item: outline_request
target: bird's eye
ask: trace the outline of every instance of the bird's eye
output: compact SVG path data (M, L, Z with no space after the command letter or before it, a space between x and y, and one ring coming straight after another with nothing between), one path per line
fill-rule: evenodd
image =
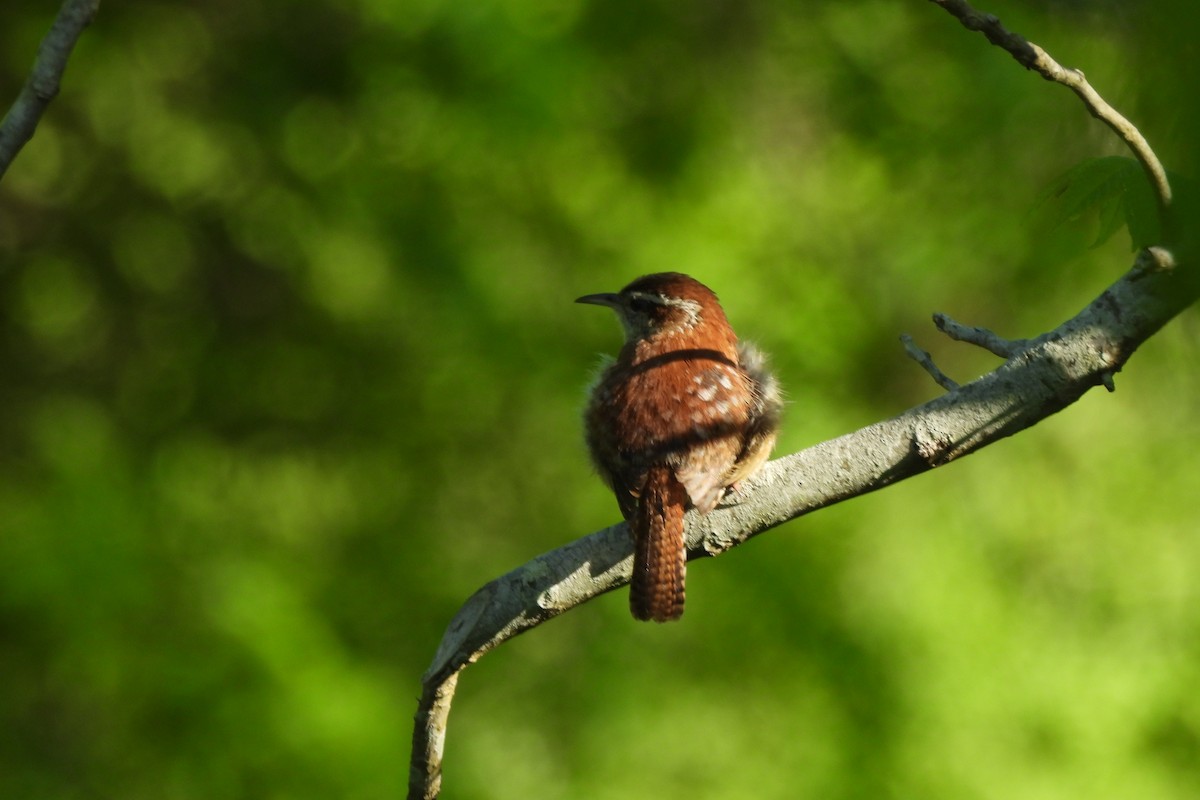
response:
M629 306L630 310L639 314L649 314L658 304L651 300L643 296L636 296L630 299Z

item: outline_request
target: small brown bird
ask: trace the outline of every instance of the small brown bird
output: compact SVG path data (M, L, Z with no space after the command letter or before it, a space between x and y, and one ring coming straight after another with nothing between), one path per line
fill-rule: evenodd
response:
M683 518L688 506L706 513L714 509L728 488L753 474L767 459L774 445L782 403L777 382L765 367L765 359L753 345L739 343L713 291L694 279L680 273L659 273L640 277L617 293L586 295L575 302L612 307L623 325L626 340L616 360L604 367L592 391L585 415L585 432L590 454L602 479L614 491L621 511L634 536L635 548L629 605L634 618L662 622L678 619L683 614L686 555Z

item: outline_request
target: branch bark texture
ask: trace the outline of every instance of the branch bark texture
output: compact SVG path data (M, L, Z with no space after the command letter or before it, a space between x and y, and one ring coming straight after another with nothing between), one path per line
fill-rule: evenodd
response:
M18 153L31 138L41 118L52 99L58 94L62 77L73 48L84 30L92 21L98 9L100 0L65 0L50 30L39 46L31 72L16 100L0 123L0 180Z

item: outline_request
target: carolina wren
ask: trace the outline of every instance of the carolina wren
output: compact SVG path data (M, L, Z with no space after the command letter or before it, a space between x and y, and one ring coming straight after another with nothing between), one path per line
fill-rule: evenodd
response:
M678 619L683 614L686 555L683 516L689 506L705 514L717 506L727 489L754 473L767 459L774 445L782 403L777 382L765 367L765 359L753 345L739 343L713 291L694 279L679 273L659 273L640 277L617 293L586 295L575 302L608 306L618 313L626 338L616 360L606 364L593 388L585 414L585 439L598 472L613 492L636 541L629 603L634 618L662 622Z

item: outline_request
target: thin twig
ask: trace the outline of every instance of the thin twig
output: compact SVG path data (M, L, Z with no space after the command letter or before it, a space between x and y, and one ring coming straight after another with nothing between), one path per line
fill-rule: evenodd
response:
M40 44L29 76L17 98L0 123L0 178L2 178L18 153L31 138L46 108L59 91L61 79L74 46L84 30L93 19L98 9L100 0L65 0L50 30Z
M938 330L955 340L979 346L1000 357L1006 359L1030 346L1031 341L1026 339L1007 340L985 328L964 325L955 321L944 313L934 313L933 321Z
M908 355L925 369L928 374L943 388L950 392L959 388L959 384L947 376L935 364L930 353L920 348L909 334L901 334L900 339Z
M965 0L931 0L955 17L968 29L982 32L991 43L1007 51L1023 66L1040 74L1043 78L1070 88L1083 102L1091 115L1104 123L1125 142L1145 171L1155 192L1161 216L1165 223L1168 219L1167 211L1172 203L1172 191L1165 169L1145 138L1133 124L1108 104L1087 81L1082 71L1061 66L1041 47L1006 29L996 16L976 10Z

